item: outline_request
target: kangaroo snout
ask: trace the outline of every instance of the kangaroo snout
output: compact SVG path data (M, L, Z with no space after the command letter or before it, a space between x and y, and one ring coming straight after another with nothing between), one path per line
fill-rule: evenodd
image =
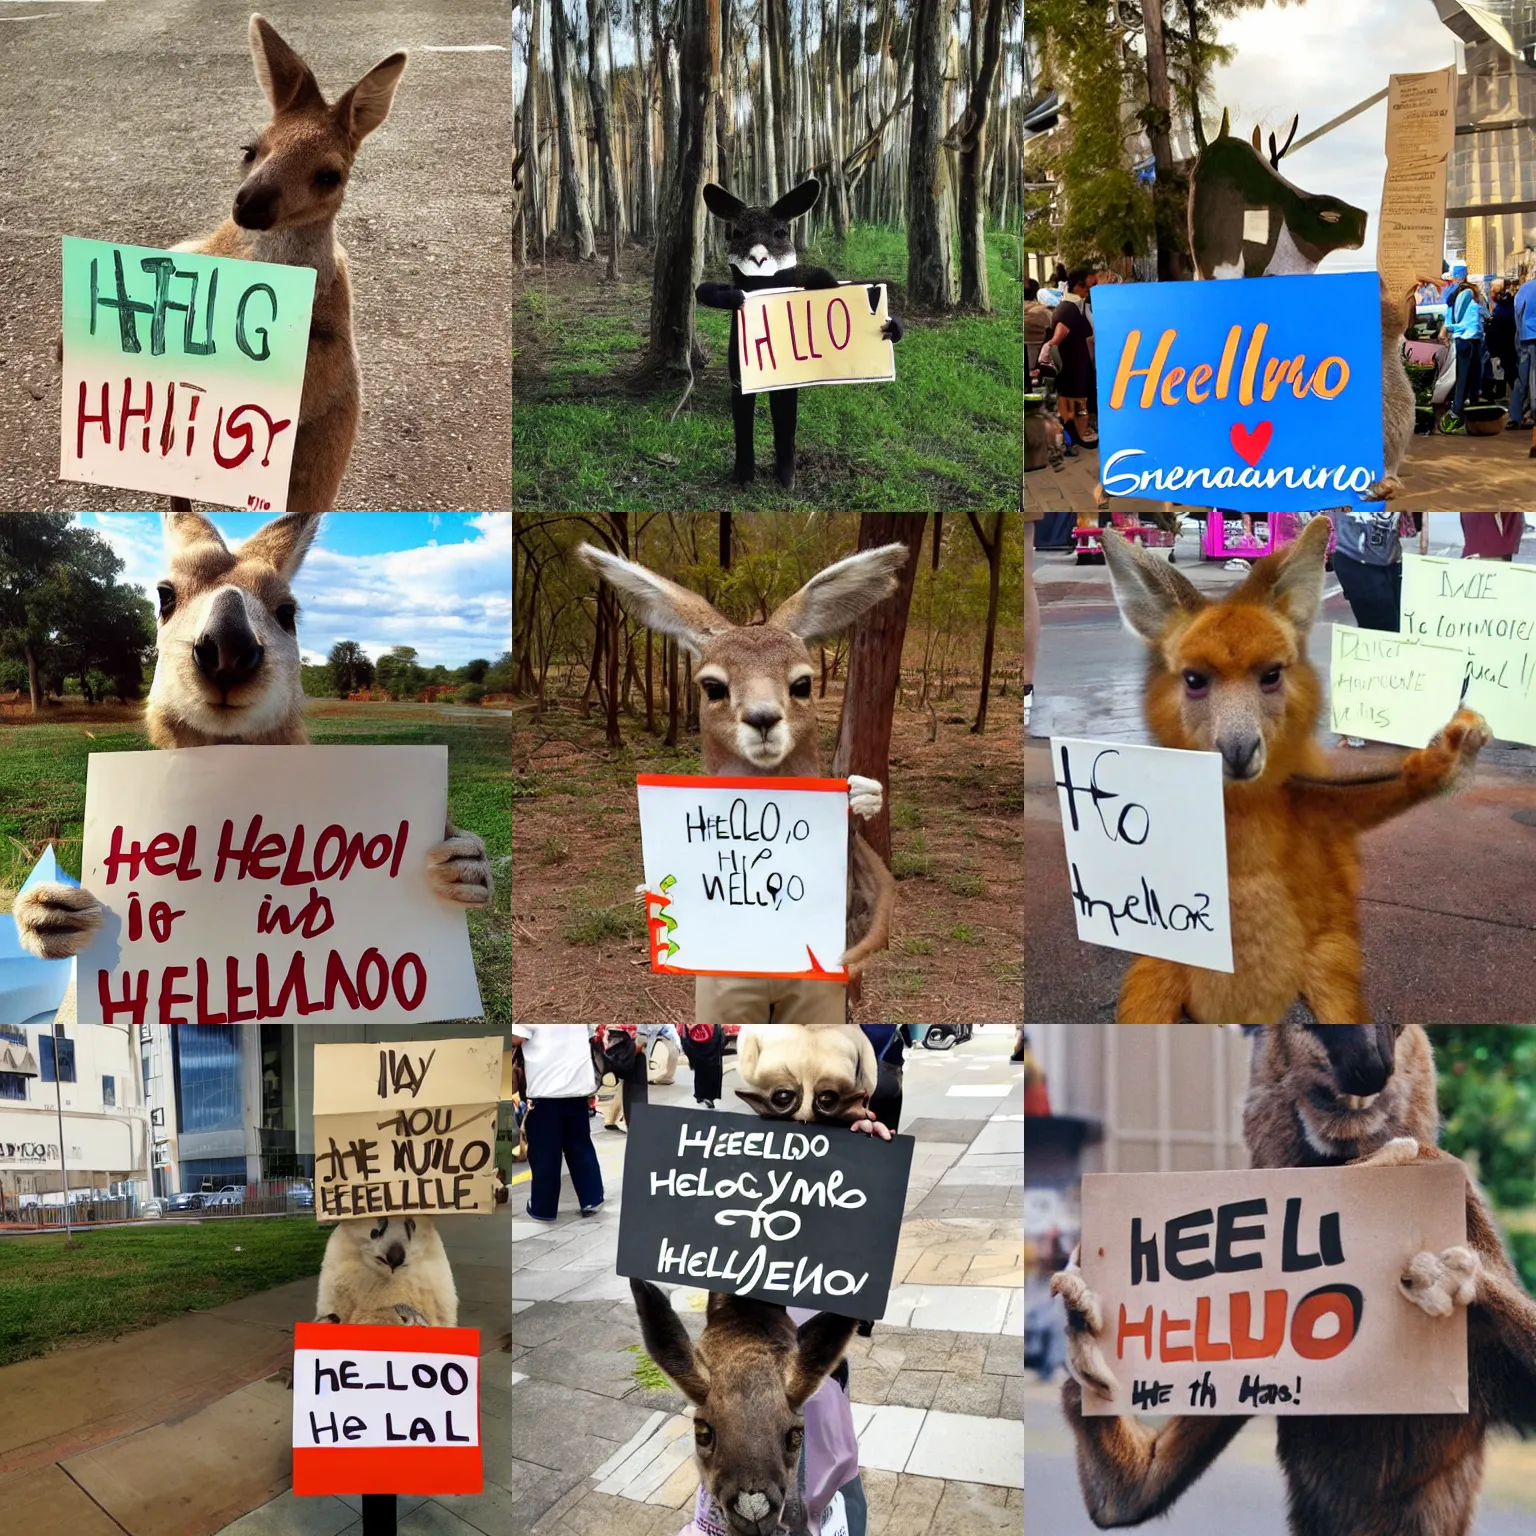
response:
M392 1272L399 1268L405 1261L405 1252L402 1244L394 1242L386 1250L384 1256Z
M245 182L238 190L233 204L232 217L237 225L248 230L263 231L271 229L276 221L276 211L280 193L278 187L253 179Z
M742 1490L724 1507L728 1522L737 1536L773 1536L779 1529L783 1499L779 1490L778 1489Z
M249 619L239 594L231 589L222 595L211 605L205 627L193 644L193 657L200 673L222 691L251 680L262 665L265 652Z
M782 712L770 705L755 705L743 712L742 719L745 724L760 731L764 737L783 720Z
M1216 745L1223 761L1224 778L1240 781L1257 777L1264 767L1264 747L1262 735L1249 735L1217 737Z

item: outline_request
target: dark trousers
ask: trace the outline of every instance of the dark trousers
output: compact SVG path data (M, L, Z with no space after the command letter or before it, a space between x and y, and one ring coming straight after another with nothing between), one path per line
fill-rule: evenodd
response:
M1401 562L1383 566L1362 563L1336 550L1333 556L1333 569L1351 609L1358 627L1397 632L1400 626Z
M723 1061L725 1037L721 1026L713 1024L711 1039L701 1044L693 1041L686 1028L682 1036L684 1052L694 1075L694 1097L696 1101L719 1101L723 1092Z
M561 1180L560 1171L562 1152L581 1208L592 1207L603 1202L604 1191L597 1153L591 1141L587 1098L541 1098L533 1101L524 1123L531 1177L529 1208L534 1218L551 1221L558 1213Z
M1484 344L1482 337L1456 339L1456 360L1457 374L1452 411L1458 419L1462 416L1464 404L1469 400L1474 403L1481 399Z
M894 1132L899 1130L903 1093L902 1075L885 1060L878 1062L877 1084L869 1104L879 1122L887 1126Z

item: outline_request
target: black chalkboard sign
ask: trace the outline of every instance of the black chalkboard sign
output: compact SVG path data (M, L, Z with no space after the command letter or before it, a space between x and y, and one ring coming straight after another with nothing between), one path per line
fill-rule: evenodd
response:
M890 1143L843 1128L639 1103L630 1114L616 1270L618 1275L688 1285L857 1318L879 1319L886 1308L914 1145L912 1137L896 1136Z

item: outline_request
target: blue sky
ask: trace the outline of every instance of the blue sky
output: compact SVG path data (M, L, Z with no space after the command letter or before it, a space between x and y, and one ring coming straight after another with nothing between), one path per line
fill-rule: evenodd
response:
M335 512L327 514L293 586L300 604L299 635L305 661L321 662L337 639L356 640L373 659L395 645L415 645L423 665L458 666L478 656L493 660L511 645L511 521L509 513L403 513ZM155 584L166 570L159 514L150 513L80 513L78 523L102 534L126 564L120 578L138 584L153 602ZM208 514L232 549L271 518L267 513L216 512Z

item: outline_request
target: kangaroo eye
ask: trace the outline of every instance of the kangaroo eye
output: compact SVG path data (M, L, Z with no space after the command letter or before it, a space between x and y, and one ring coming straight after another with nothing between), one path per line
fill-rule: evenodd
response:
M322 188L333 188L339 185L341 181L341 173L333 169L325 169L316 173L313 179L315 186Z
M247 143L241 147L242 159L244 164L251 164L255 160L257 153L257 146L253 143Z
M1192 670L1186 670L1183 674L1183 679L1188 697L1195 698L1204 697L1208 692L1210 682L1208 675Z
M770 1101L775 1108L782 1109L792 1108L797 1102L798 1097L794 1090L785 1087L781 1087L772 1091L770 1095Z
M175 606L175 589L168 583L162 583L157 586L157 593L159 601L159 615L162 620L169 617Z
M714 1438L713 1429L707 1424L696 1421L694 1429L696 1445L707 1448L712 1445Z
M1275 666L1263 673L1259 679L1262 690L1268 692L1276 691L1280 687L1283 670L1282 666Z
M816 1095L815 1102L818 1109L825 1113L835 1112L839 1105L839 1096L831 1090L823 1090Z
M701 679L701 686L708 699L716 702L724 700L728 697L729 690L726 684L715 678Z
M808 675L797 679L790 686L789 691L792 697L802 699L807 699L811 697L812 678Z
M783 239L787 238L788 234L787 227L777 227L774 232L776 238Z
M274 616L282 628L292 634L295 629L296 605L289 603L279 605L274 611Z

